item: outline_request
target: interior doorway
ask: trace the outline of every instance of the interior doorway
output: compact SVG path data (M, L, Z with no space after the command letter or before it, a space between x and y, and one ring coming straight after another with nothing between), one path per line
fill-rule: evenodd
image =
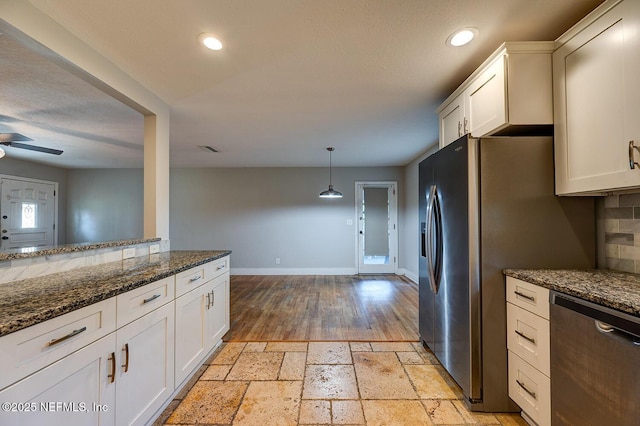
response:
M371 273L383 273L388 274L397 272L397 253L398 249L397 228L397 182L356 182L356 218L358 226L356 230L358 273L364 274Z
M27 247L53 246L57 244L57 231L55 225L57 221L57 203L56 198L58 183L14 176L0 175L0 249L17 249Z

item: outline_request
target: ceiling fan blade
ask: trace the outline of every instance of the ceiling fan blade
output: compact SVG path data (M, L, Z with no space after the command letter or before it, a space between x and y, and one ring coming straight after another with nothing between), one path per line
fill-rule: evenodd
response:
M1 143L7 146L29 150L46 153L55 155L59 155L64 152L61 150L54 149L26 144L21 143L17 142L0 142Z
M34 140L30 138L18 133L0 133L0 143L13 142L32 141Z

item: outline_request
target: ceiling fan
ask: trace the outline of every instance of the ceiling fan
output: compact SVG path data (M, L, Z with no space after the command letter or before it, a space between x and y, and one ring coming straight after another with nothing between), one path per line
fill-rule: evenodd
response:
M60 155L64 151L55 149L43 147L22 143L22 142L27 141L34 141L30 138L18 133L0 133L0 145L3 145L15 148L25 149L40 152L56 155Z

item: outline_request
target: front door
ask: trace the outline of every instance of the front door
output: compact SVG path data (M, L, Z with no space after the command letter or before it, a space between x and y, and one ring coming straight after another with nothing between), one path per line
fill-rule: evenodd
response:
M32 247L53 246L57 242L55 229L56 205L55 197L57 183L33 180L27 178L11 177L0 177L0 250Z
M356 212L358 223L358 257L359 273L395 273L397 262L397 194L395 182L356 182Z

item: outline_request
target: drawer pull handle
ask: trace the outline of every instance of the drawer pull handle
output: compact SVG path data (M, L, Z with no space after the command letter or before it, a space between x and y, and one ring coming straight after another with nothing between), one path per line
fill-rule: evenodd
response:
M535 392L530 391L523 383L518 380L516 380L516 383L526 392L533 398L537 400L537 396Z
M86 326L79 329L75 330L63 337L51 340L48 344L48 346L52 346L58 344L79 334L87 330Z
M195 277L190 279L189 282L192 283L201 279L201 276L199 275Z
M514 292L516 295L528 300L535 303L536 300L535 297L524 294L518 291L514 291Z
M115 361L115 353L113 352L109 355L108 359L111 363L111 374L108 374L108 379L109 377L110 381L109 383L114 383L115 379L115 372L116 368Z
M150 302L162 296L160 294L156 294L151 297L143 300L143 304L149 303Z
M124 353L125 351L125 363L120 367L124 368L124 373L128 372L129 358L129 349L128 344L127 342L122 350Z
M515 333L521 337L525 339L535 345L536 344L536 340L535 339L528 336L518 330L515 330Z
M218 271L222 269L224 269L225 265L224 264L219 266L216 268L216 271Z

